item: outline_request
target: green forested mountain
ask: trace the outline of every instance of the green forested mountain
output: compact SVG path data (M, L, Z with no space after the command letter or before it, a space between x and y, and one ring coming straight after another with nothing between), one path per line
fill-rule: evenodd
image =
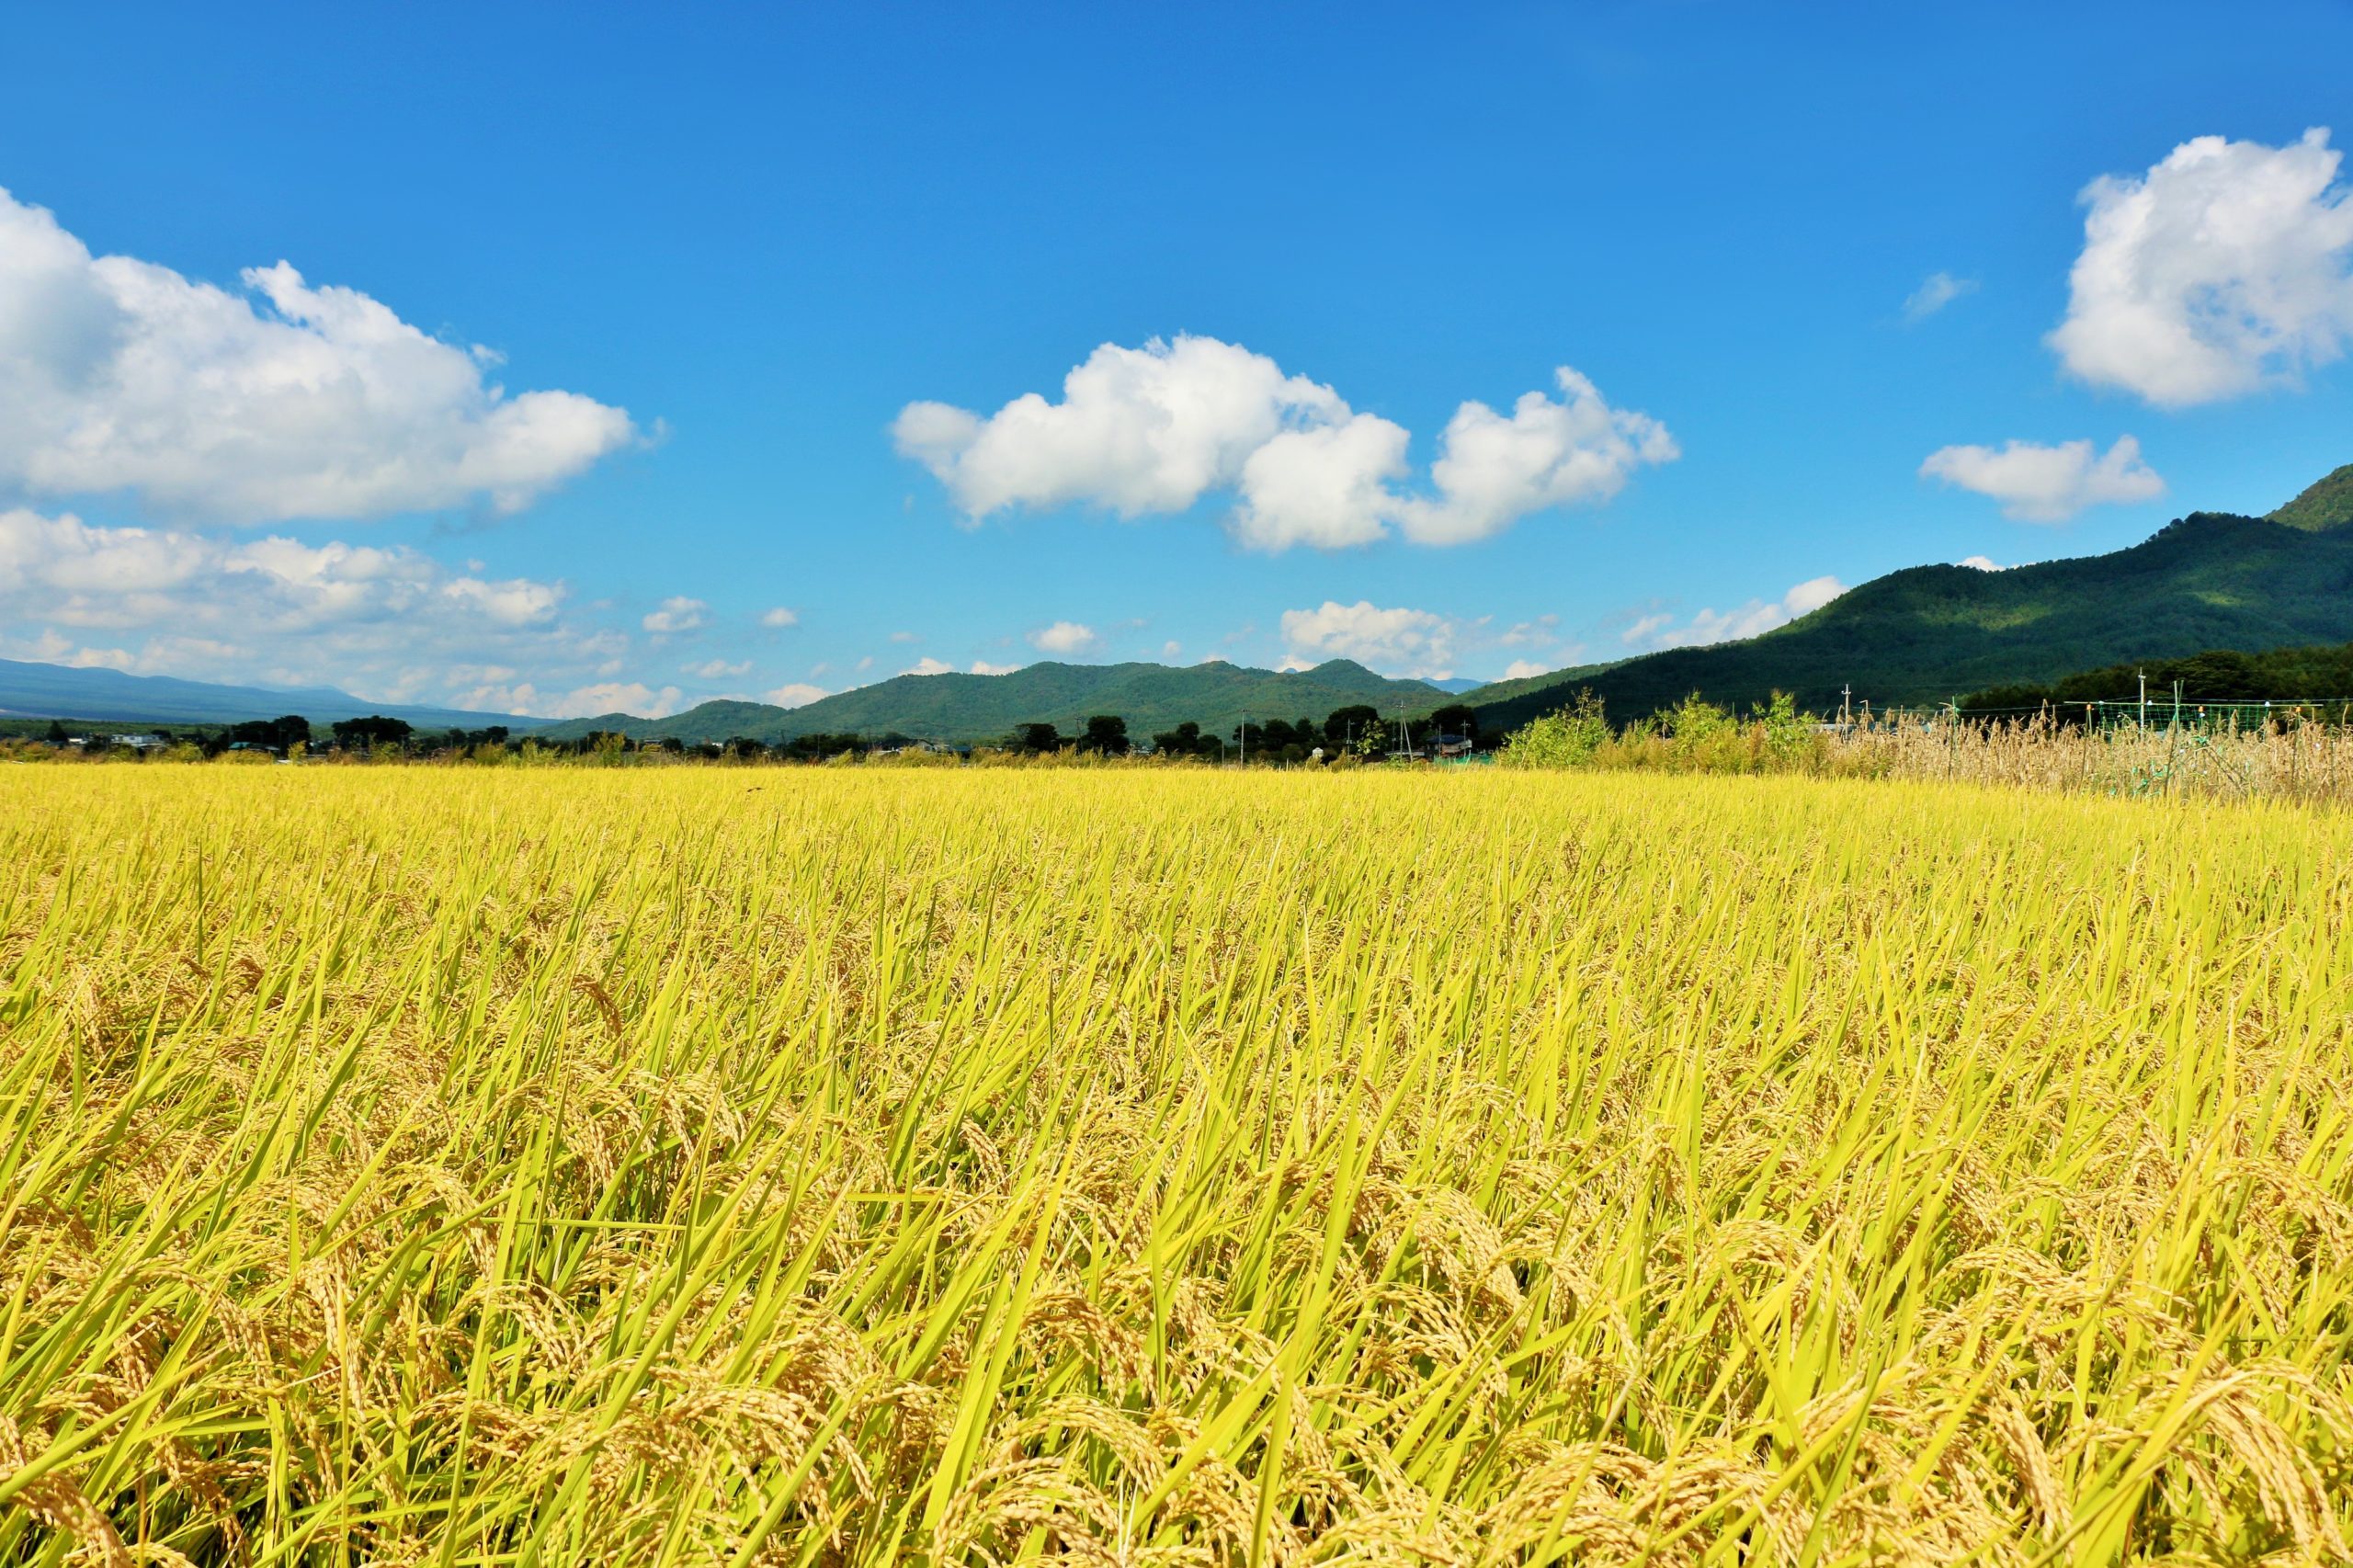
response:
M2353 523L2353 463L2340 467L2305 490L2301 495L2268 515L2273 520L2308 530L2322 530Z
M1905 569L1871 581L1790 624L1747 641L1652 653L1590 674L1572 671L1509 691L1492 687L1466 695L1490 734L1563 705L1589 687L1617 719L1639 718L1696 691L1717 702L1749 708L1780 689L1815 711L1836 708L1843 686L1877 706L1930 703L1998 686L2041 684L2130 660L2180 658L2218 648L2252 652L2353 640L2353 481L2351 467L2341 469L2266 519L2207 512L2180 518L2141 544L2105 555L2051 562L1994 573L1944 564Z
M1348 660L1334 660L1306 671L1276 672L1216 663L1177 667L1142 663L1092 665L1042 662L1000 676L957 673L895 677L790 710L750 702L710 702L666 719L647 720L617 713L556 725L544 733L562 739L596 730L617 731L640 740L675 736L690 744L744 736L772 742L806 734L895 734L959 744L999 739L1020 722L1051 722L1069 734L1094 714L1118 714L1139 740L1190 719L1211 734L1226 734L1244 719L1321 720L1336 708L1368 702L1386 712L1424 713L1450 699L1422 681L1389 679Z
M2052 705L2064 717L2070 705L2096 701L2131 701L2145 697L2158 713L2168 712L2177 687L2184 702L2295 702L2353 699L2353 643L2287 647L2255 653L2211 649L2188 657L2136 660L2064 676L2052 682L1998 686L1962 698L1963 710L1996 714Z

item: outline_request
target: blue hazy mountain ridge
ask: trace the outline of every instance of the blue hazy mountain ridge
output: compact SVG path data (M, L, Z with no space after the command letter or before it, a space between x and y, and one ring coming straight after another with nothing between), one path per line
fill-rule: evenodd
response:
M136 676L112 669L0 660L0 716L183 725L225 723L299 714L319 724L374 714L402 719L421 729L503 725L514 731L535 729L545 722L513 715L420 705L372 702L328 687L283 688L216 684L161 676Z

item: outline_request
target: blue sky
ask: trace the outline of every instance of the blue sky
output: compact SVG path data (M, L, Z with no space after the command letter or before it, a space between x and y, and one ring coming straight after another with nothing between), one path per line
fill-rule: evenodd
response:
M1675 6L597 8L414 5L325 20L315 7L16 7L0 28L0 654L547 712L672 710L717 694L803 699L915 667L1001 668L1048 655L1279 664L1347 653L1392 672L1487 677L1758 629L1883 572L1927 561L2016 562L2117 549L2192 508L2264 511L2353 455L2353 210L2332 158L2353 131L2353 6L1802 7ZM1108 346L1093 391L1064 408L1064 379ZM991 419L1029 393L1043 415Z

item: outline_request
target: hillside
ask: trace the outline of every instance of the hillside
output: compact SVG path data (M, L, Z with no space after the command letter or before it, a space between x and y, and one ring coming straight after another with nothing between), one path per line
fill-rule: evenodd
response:
M1473 694L1483 733L1497 733L1563 705L1588 686L1620 720L1649 713L1693 692L1745 709L1783 689L1815 711L1836 708L1843 685L1879 707L1935 702L1995 686L2052 682L2067 674L2133 659L2186 657L2209 649L2262 650L2353 640L2353 528L2313 522L2353 500L2324 489L2353 472L2341 471L2290 505L2296 523L2221 514L2191 514L2123 551L1992 572L1942 565L1905 569L1869 582L1799 620L1752 640L1647 654L1591 676L1570 672L1487 701Z
M806 734L903 735L960 744L998 739L1020 722L1051 722L1072 733L1094 714L1118 713L1138 739L1189 720L1211 733L1225 733L1245 719L1317 719L1340 707L1368 702L1386 711L1425 712L1449 700L1449 695L1424 682L1386 678L1349 660L1333 660L1306 671L1275 672L1217 662L1179 667L1141 663L1096 665L1041 663L1002 676L951 674L898 676L791 709L736 701L707 703L668 719L648 720L615 713L550 727L550 738L567 738L594 730L618 731L639 740L673 736L691 744L742 735L772 742Z
M1564 684L1587 683L1603 673L1616 668L1627 661L1621 660L1569 666L1534 676L1507 678L1464 689L1458 699L1479 710L1522 696Z
M1964 697L1960 705L1966 711L2000 713L2052 705L2063 712L2070 705L2091 701L2131 701L2143 696L2160 713L2170 708L2177 685L2184 703L2229 702L2298 702L2353 697L2353 642L2343 644L2282 647L2252 653L2231 650L2207 650L2186 658L2140 659L2064 676L2053 682L1994 687Z
M2310 530L2322 530L2353 523L2353 463L2340 467L2305 490L2302 494L2268 515L2269 519L2294 528Z
M375 713L403 719L420 729L480 728L501 724L517 733L538 728L543 721L512 715L372 702L330 687L275 688L215 684L165 676L132 676L116 670L0 660L0 716L182 725L228 723L298 713L319 725Z

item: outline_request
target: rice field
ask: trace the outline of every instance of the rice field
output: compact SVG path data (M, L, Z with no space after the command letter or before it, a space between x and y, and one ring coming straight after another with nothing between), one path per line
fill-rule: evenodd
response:
M1252 774L1179 770L22 768L0 768L0 1562L116 1563L2066 1563L2344 1561L2353 1526L2353 822L2296 804L2123 801L1938 782L1545 772Z

